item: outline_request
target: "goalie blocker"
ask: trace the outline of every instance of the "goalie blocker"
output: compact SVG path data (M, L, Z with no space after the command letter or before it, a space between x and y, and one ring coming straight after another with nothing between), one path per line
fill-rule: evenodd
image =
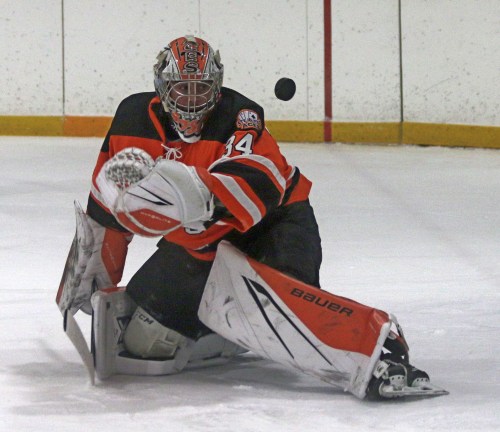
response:
M249 258L224 240L220 245L199 308L199 318L215 332L196 341L185 338L171 359L146 359L133 357L124 350L122 335L136 306L122 287L96 292L91 299L94 311L93 334L93 349L97 376L102 380L114 374L133 374L156 375L176 373L187 367L202 366L223 363L233 356L249 350L264 357L292 367L352 393L359 398L364 398L368 384L379 361L384 343L391 333L393 321L387 313L326 292L300 282Z

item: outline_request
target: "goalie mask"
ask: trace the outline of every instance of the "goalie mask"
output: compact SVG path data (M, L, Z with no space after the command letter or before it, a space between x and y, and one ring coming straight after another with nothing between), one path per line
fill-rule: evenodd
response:
M183 141L190 143L197 142L200 138L202 129L206 120L220 98L220 94L223 77L223 69L218 51L214 52L208 43L201 39L190 36L174 39L157 57L157 62L154 67L154 83L156 91L166 112L170 114L176 130Z

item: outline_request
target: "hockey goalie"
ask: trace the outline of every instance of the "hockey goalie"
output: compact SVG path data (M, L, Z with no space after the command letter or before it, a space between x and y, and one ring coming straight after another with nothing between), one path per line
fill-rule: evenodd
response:
M264 123L264 110L252 100L222 85L223 69L219 55L203 39L188 36L175 39L159 53L154 69L155 91L130 95L119 106L98 157L86 212L76 204L77 228L56 299L64 318L65 331L78 349L89 371L103 381L112 374L162 375L180 372L186 368L220 364L249 351L323 380L358 397L374 399L445 394L444 390L432 385L426 373L410 365L407 345L395 317L385 312L327 292L320 287L321 242L314 213L308 199L311 183L296 167L289 165ZM134 235L160 238L156 252L139 269L125 287L119 287L127 255L127 248ZM91 354L73 316L79 310L93 315Z

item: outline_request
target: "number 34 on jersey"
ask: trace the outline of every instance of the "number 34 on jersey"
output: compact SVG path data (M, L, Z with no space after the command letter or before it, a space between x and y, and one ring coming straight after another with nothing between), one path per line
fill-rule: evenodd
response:
M230 137L225 146L226 150L223 157L229 157L234 151L238 151L242 155L248 155L253 153L253 149L254 137L252 133L249 132L242 136L234 134Z

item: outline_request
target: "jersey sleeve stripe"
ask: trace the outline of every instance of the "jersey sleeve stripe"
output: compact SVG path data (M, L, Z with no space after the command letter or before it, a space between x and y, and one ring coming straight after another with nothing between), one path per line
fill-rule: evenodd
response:
M116 219L107 209L102 203L97 201L93 195L94 194L90 194L88 199L87 208L87 214L93 219L103 226L119 231L124 232L128 232Z
M261 202L265 207L266 212L276 207L280 202L282 198L282 193L271 180L267 174L256 168L238 163L229 161L214 168L215 173L233 177L243 188L247 194L255 201Z
M266 173L276 186L277 189L282 193L283 193L286 187L286 180L281 173L276 165L269 159L265 157L260 155L253 155L246 155L236 156L229 159L222 159L216 162L209 167L209 171L211 171L218 165L222 163L226 163L229 161L236 162L251 166L261 170Z
M91 197L102 206L102 207L107 208L107 207L104 203L100 192L96 186L92 182L90 193Z
M234 224L236 228L241 231L245 231L257 223L262 219L263 213L257 204L249 196L235 178L221 174L212 173L213 187L213 192L222 202L238 222Z
M286 181L287 187L286 185L287 189L292 182L295 175L297 171L297 168L294 166L292 166L290 172Z
M280 189L284 190L286 186L286 181L285 179L274 162L267 158L263 156L257 155L250 155L246 156L239 156L232 158L239 162L259 168L267 172L272 181L279 186Z

